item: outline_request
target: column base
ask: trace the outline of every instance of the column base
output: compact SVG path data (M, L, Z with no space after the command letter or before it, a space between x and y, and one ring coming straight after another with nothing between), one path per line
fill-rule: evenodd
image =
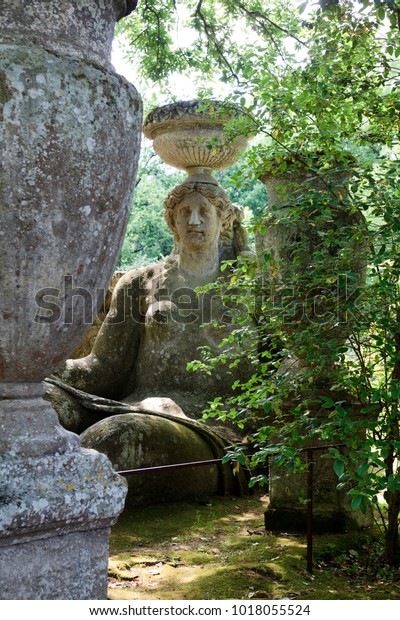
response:
M97 530L65 533L48 532L48 536L20 542L16 536L9 540L10 544L0 547L1 600L62 600L107 600L107 579L109 527Z
M94 451L80 448L78 436L63 430L51 405L37 396L0 401L0 442L2 446L0 461L0 599L14 600L23 599L105 599L107 594L107 576L108 546L110 527L123 509L127 488L126 481L115 473L108 458Z
M371 526L373 522L372 510L368 508L365 513L358 509L352 511L351 504L352 497L348 495L347 489L337 490L338 479L333 469L332 459L326 457L326 450L315 450L313 457L313 482L312 486L313 502L313 533L339 533L364 529ZM307 529L307 513L308 479L306 472L294 474L278 475L280 471L275 465L273 458L269 463L270 481L270 504L265 513L265 526L267 530L305 533Z
M264 513L265 530L276 532L286 532L291 533L306 534L307 528L307 514L305 509L269 508ZM320 513L314 514L313 523L313 533L317 534L330 533L344 533L348 531L356 531L361 529L370 525L370 519L364 519L364 525L360 521L358 511L357 514L346 513L341 511L334 511L327 513Z

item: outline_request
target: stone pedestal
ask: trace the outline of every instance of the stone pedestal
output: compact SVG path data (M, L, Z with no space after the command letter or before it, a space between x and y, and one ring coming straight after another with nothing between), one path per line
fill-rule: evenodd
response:
M332 458L326 458L327 449L312 451L312 464L313 478L311 487L312 491L313 513L313 533L341 533L367 527L372 524L372 515L370 511L364 513L359 510L351 510L351 497L343 491L337 491L338 479L334 471ZM272 457L269 464L270 486L270 503L265 513L265 526L267 530L285 532L307 533L307 500L309 491L308 486L308 471L297 474L285 474L274 465ZM306 449L303 453L304 465L308 466ZM312 447L318 447L318 442L313 441Z
M349 306L347 299L353 291L364 284L366 247L361 232L365 221L363 215L350 209L346 201L348 197L346 182L349 173L343 170L337 172L334 166L327 172L322 170L320 176L302 167L276 175L270 173L261 178L268 190L268 212L265 223L265 232L257 234L256 245L258 254L262 256L266 253L271 255L274 268L268 263L266 273L266 296L271 292L282 317L282 328L289 336L294 356L289 379L296 384L302 373L308 373L311 383L300 381L308 386L303 393L296 393L296 405L310 398L315 404L323 394L339 401L349 401L347 394L336 395L330 390L335 382L335 363L331 352L345 342L351 330ZM351 510L351 500L345 491L337 491L338 479L333 470L332 459L323 457L325 451L317 450L313 454L314 531L342 531L371 525L371 514ZM265 516L266 529L305 532L307 520L307 474L288 475L274 467L273 459L270 464L270 505ZM330 218L324 214L323 207L328 191L332 192ZM315 360L303 360L304 348L310 350L311 343L315 343ZM336 241L330 246L324 244L324 237L330 235ZM316 200L303 201L301 195L306 191ZM323 370L317 369L322 355L327 360ZM295 217L291 217L291 211L296 204L298 208ZM292 405L288 402L282 405L289 413ZM315 416L324 415L323 411L314 411ZM306 348L303 343L306 333L308 340ZM318 446L318 442L314 440L310 446ZM346 274L347 280L342 281L342 274Z
M270 173L260 177L267 189L268 206L264 232L256 232L256 253L261 257L269 253L273 262L273 270L269 263L265 275L266 293L274 295L276 304L283 307L284 325L291 333L315 327L315 333L321 344L321 336L328 342L344 343L351 329L348 298L365 282L365 269L368 251L362 232L365 225L365 219L362 213L353 209L346 201L348 197L347 180L351 173L341 170L336 172L334 167L320 175L303 168L288 171L280 176ZM326 346L323 351L325 355L330 356L330 347ZM308 199L304 201L303 194L308 194ZM331 239L330 246L326 240Z
M16 387L1 383L0 420L0 551L1 599L106 599L109 529L122 509L126 493L126 482L115 473L106 457L94 451L79 449L79 437L62 429L52 407L41 398L42 384L27 384Z
M107 600L107 590L108 546L108 530L103 529L93 530L88 527L87 531L78 531L56 536L42 536L36 539L27 537L24 543L0 545L0 566L2 599L18 600L25 599L57 600L61 599L72 600ZM12 565L21 569L17 578Z

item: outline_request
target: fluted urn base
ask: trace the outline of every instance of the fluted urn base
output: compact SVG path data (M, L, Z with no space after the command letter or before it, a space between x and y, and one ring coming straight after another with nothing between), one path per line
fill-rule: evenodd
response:
M0 518L0 551L1 599L105 599L107 595L107 577L108 545L110 528L123 508L126 492L126 482L115 473L106 457L94 451L80 448L78 436L64 430L59 424L54 410L41 396L43 389L41 384L12 385L3 383L0 387Z

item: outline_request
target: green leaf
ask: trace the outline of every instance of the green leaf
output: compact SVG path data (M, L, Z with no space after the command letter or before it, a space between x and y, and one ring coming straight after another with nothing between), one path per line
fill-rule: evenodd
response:
M360 475L358 476L364 477L367 472L368 472L369 468L369 464L368 462L364 462L358 467L357 472Z
M251 488L256 484L260 484L258 485L262 486L268 483L268 477L264 475L260 475L252 477L251 478L248 485L250 489Z
M344 464L343 462L339 460L335 460L333 466L333 468L335 472L339 479L343 474L344 472Z
M363 501L363 497L359 495L354 495L354 496L351 502L351 507L353 510L357 510L361 505Z
M400 394L400 386L398 385L393 385L391 388L391 394L392 398L396 400L399 398Z
M309 1L306 1L299 5L298 10L301 15L305 10L307 6L308 2Z
M323 408L327 408L329 409L334 407L335 406L335 402L330 398L325 396L321 396L322 400L324 401L322 405Z
M388 489L393 493L397 491L400 491L400 479L392 475L388 476Z

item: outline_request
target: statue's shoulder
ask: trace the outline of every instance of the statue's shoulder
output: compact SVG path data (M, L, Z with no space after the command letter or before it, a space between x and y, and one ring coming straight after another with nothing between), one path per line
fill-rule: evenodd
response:
M123 289L136 290L148 289L150 285L154 286L154 283L160 279L163 276L165 268L163 262L143 267L140 267L126 272L118 281L117 286L119 290Z

